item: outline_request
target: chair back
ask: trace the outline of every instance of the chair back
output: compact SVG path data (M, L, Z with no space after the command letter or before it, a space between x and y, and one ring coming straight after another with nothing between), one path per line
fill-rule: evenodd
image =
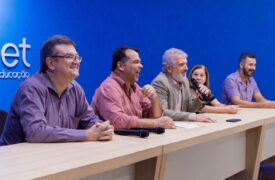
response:
M0 138L4 129L5 124L7 116L7 112L6 112L2 110L0 110Z

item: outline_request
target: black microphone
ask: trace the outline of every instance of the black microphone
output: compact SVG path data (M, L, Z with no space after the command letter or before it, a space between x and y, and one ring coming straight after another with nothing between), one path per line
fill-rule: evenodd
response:
M141 129L146 130L150 132L155 132L153 133L161 134L165 132L165 128L159 127L155 127L157 128L132 128L130 129L137 130Z
M120 135L127 135L125 136L130 135L138 136L144 138L149 136L149 132L148 130L140 129L137 130L133 129L116 129L114 132L115 134Z
M208 103L210 100L206 94L201 92L199 86L198 81L196 79L192 78L191 77L191 81L194 87L201 95L202 96L202 100L206 101Z

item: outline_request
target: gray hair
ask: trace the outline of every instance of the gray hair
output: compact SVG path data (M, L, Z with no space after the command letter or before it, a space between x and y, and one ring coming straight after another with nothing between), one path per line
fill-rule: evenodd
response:
M171 48L167 50L166 50L163 55L162 58L163 72L167 72L167 65L172 65L172 66L174 65L176 60L179 59L186 59L188 57L187 52L186 54L183 50L175 48Z

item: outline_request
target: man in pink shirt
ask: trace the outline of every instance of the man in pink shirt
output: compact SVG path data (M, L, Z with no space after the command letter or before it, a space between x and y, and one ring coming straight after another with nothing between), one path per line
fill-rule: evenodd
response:
M99 86L94 95L92 104L96 114L105 120L110 120L111 123L116 129L121 128L130 128L135 127L152 128L156 127L171 128L175 127L173 120L170 117L162 116L162 109L156 92L151 85L146 85L142 88L139 87L137 83L142 66L140 58L137 49L125 46L117 48L113 54L112 71L111 75Z

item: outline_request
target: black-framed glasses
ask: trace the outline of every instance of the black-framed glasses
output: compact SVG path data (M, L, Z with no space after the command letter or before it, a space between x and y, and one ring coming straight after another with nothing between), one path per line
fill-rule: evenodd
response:
M60 55L53 55L49 57L56 58L62 58L66 60L67 61L73 62L71 61L75 60L78 60L80 63L82 61L82 57L77 54L67 54L62 56Z

